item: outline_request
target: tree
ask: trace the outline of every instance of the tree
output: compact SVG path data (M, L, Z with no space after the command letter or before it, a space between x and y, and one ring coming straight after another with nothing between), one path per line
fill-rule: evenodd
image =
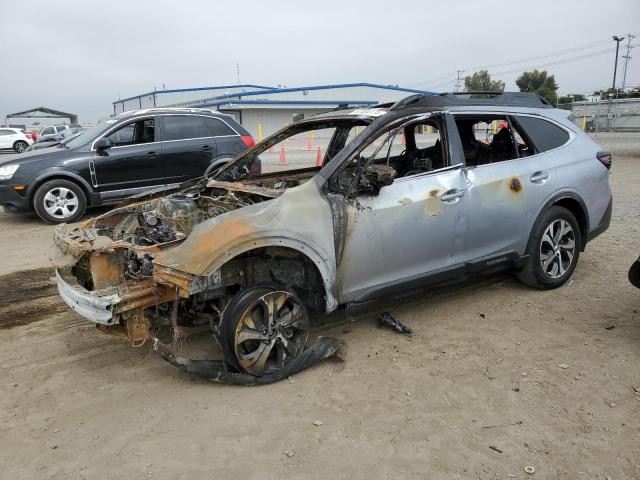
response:
M481 70L470 76L465 77L465 91L491 92L503 92L506 84L500 80L492 81L489 73L487 70Z
M550 103L554 105L557 103L557 94L558 86L553 75L548 75L546 70L539 71L537 70L523 72L521 76L516 80L516 84L519 88L521 92L532 92L537 93L546 99Z
M558 104L568 104L574 102L585 101L586 99L585 95L579 94L567 94L569 95L562 96L558 98Z

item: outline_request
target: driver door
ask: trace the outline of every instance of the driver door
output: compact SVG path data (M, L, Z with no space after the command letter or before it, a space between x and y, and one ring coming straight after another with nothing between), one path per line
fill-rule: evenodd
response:
M467 185L462 163L453 165L446 145L445 122L452 122L449 115L439 114L431 117L438 128L432 128L432 141L439 139L445 146L439 168L418 172L409 170L408 175L394 180L392 184L382 188L378 195L360 195L348 201L347 212L348 225L343 254L339 260L338 273L341 302L363 301L417 287L435 279L442 279L459 274L459 257L464 243L467 206ZM381 151L388 151L383 158L389 165L393 164L392 156L399 158L412 152L403 150L410 145L415 148L416 140L408 137L405 141L400 133L395 135L390 147L383 145ZM358 154L365 157L371 149L371 144ZM374 162L380 164L380 159L375 157Z

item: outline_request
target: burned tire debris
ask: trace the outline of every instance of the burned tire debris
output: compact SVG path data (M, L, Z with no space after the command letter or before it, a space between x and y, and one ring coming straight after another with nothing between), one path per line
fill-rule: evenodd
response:
M170 348L155 338L153 349L157 351L164 360L186 373L192 374L204 379L220 383L249 386L271 384L282 380L311 367L320 362L332 358L340 362L344 362L346 358L346 344L340 340L329 337L319 337L315 342L303 351L282 369L260 377L255 376L239 370L223 360L192 360L179 356Z

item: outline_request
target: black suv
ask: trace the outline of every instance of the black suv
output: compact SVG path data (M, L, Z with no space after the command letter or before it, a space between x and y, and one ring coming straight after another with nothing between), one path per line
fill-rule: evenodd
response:
M71 222L79 218L87 207L115 203L124 198L160 186L178 184L190 179L213 173L238 154L253 146L254 141L250 134L230 116L206 110L166 108L126 112L103 121L62 145L16 155L0 164L0 203L7 212L35 211L40 218L49 223Z

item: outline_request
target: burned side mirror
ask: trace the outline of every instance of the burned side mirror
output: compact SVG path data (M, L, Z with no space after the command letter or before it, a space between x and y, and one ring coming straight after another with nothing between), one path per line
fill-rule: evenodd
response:
M392 184L395 178L397 173L395 169L389 166L372 164L365 169L362 174L356 190L357 190L356 195L363 195L361 194L377 196L382 188Z

